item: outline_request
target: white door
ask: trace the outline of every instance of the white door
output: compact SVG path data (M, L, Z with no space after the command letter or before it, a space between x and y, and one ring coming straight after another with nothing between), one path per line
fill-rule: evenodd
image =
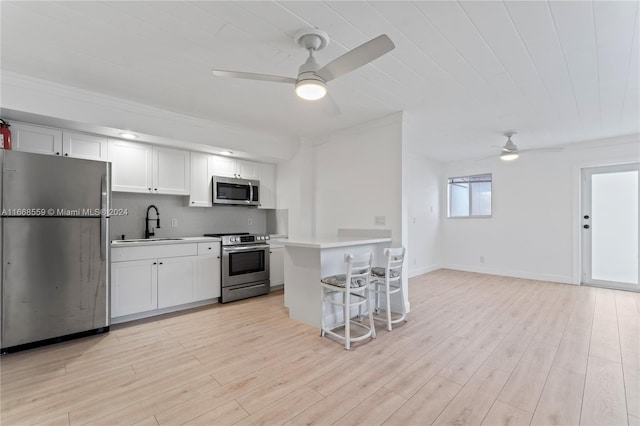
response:
M581 219L582 245L582 283L610 288L639 291L639 195L640 163L587 168L582 170L582 215Z

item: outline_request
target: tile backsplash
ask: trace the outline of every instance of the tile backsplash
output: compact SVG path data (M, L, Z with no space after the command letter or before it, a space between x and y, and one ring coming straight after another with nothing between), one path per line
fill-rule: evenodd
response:
M111 227L110 234L111 239L121 239L123 233L127 239L144 237L146 212L149 205L154 205L159 209L161 227L155 231L155 237L177 237L200 236L206 233L230 233L237 232L266 233L267 224L267 210L237 206L191 207L187 207L183 196L113 192L112 197L112 208L116 210L121 209L126 210L126 214L119 216L112 216L110 223ZM155 213L152 209L150 217L155 218ZM177 225L172 227L172 219Z

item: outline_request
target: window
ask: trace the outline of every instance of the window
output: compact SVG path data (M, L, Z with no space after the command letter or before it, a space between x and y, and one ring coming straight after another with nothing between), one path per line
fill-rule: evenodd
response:
M449 202L449 217L490 217L492 213L491 208L492 178L491 174L478 175L448 178Z

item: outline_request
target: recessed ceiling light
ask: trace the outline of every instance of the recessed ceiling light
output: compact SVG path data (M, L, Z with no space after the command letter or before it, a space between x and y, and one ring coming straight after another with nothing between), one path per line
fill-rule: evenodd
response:
M219 154L228 156L233 155L233 152L231 151L223 151Z
M124 132L125 133L120 133L120 136L126 139L137 139L138 137L137 135L132 133Z

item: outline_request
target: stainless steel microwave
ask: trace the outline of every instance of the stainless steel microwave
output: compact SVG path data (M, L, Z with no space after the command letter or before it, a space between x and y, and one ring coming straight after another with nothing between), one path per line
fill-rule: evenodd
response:
M212 176L213 204L219 204L253 206L259 206L260 182L257 180L233 178L218 176Z

